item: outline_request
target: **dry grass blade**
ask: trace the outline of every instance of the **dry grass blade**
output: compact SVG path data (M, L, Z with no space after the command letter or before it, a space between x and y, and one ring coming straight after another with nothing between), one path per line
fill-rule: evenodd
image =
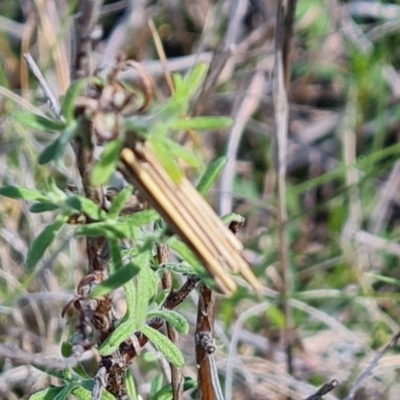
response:
M154 207L171 226L185 241L202 262L216 282L223 293L229 295L236 289L236 284L232 277L226 272L225 268L240 273L250 284L256 290L260 290L262 286L252 272L246 261L240 256L241 244L232 233L224 225L206 202L193 187L190 182L185 179L179 184L174 183L162 166L148 144L137 143L133 149L124 148L121 154L121 170L127 181L137 185L147 196Z

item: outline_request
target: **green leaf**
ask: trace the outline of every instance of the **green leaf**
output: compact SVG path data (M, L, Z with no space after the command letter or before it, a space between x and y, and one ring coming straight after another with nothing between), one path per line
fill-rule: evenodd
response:
M44 202L42 203L37 203L33 204L30 208L30 212L35 213L40 213L49 211L53 211L59 208L60 207L56 204Z
M29 397L29 400L54 400L55 397L63 390L64 386L60 387L53 387L42 390L33 394Z
M182 367L186 364L183 356L179 348L160 332L149 326L144 325L141 329L142 332L156 347L166 358L168 361L177 367Z
M96 203L89 199L78 195L74 195L66 198L65 204L73 209L78 211L84 213L94 220L101 220L106 218L107 216L106 212L99 207Z
M163 387L163 375L161 374L157 374L155 378L152 380L150 390L150 399L153 400L153 396Z
M42 165L46 164L60 156L60 147L59 140L57 137L57 139L52 142L52 143L45 147L45 149L39 154L38 161L39 164Z
M189 73L184 82L187 95L189 99L194 95L200 86L204 79L206 75L208 68L207 64L204 63L200 63L194 67Z
M101 155L99 160L93 169L91 175L91 181L94 186L98 186L106 184L110 179L113 173L115 172L117 164L123 144L122 140L116 140L109 142Z
M81 400L92 400L92 393L94 386L94 381L93 379L89 379L81 382L81 386L73 390L73 394ZM108 392L103 390L101 398L103 400L116 400L114 396Z
M64 99L62 103L62 113L66 120L68 122L72 121L74 116L74 111L75 105L74 103L77 96L82 92L84 88L85 82L84 80L75 80L70 86L67 91Z
M131 370L132 369L128 369L126 375L126 387L128 394L132 400L137 400L138 398L137 394L136 387Z
M45 202L49 200L47 196L44 195L40 192L36 190L15 186L5 186L0 188L0 195L15 199L31 200L38 201L43 201Z
M153 277L153 273L149 265L150 261L151 254L149 249L144 249L141 254L140 261L137 260L136 262L140 262L142 266L140 273L137 277L136 282L136 300L135 319L135 330L140 330L145 323L146 319L149 302L154 295Z
M34 365L34 367L43 372L49 375L59 379L62 380L67 381L71 380L71 374L69 369L61 370L56 370L48 368L38 365Z
M71 356L72 355L73 345L73 344L67 341L68 342L63 342L61 346L61 353L63 357L67 358Z
M110 238L108 239L109 243L110 251L112 263L112 269L111 271L113 272L123 267L123 264L121 252L121 247L118 240L115 238Z
M159 215L153 210L146 210L125 216L120 217L116 220L107 219L106 221L93 223L81 226L76 230L77 234L93 237L97 237L104 236L110 238L117 238L121 239L128 238L135 238L138 232L136 228L146 225L154 221L159 220Z
M201 177L197 185L197 189L199 193L203 196L207 195L210 189L214 184L218 178L223 169L226 165L228 161L227 157L220 157L209 165L204 173Z
M91 292L91 296L92 298L101 296L106 295L110 293L114 290L124 285L128 281L138 274L142 267L132 264L134 263L130 263L119 269L107 279L95 287Z
M148 313L147 318L153 318L155 317L163 319L173 327L180 333L187 334L189 329L189 324L185 317L175 311L171 310L153 310Z
M26 262L27 267L30 271L36 266L37 262L41 259L43 255L46 250L54 240L56 236L65 224L68 219L64 216L59 216L53 223L45 227L45 229L36 237L31 246L28 252Z
M54 400L66 400L68 399L68 395L79 385L76 384L70 384L66 386L65 386L61 392L57 394L58 395L54 397Z
M115 218L119 215L125 204L130 198L132 195L132 186L127 186L117 194L117 195L112 201L110 208L108 212L108 216L111 218Z
M124 224L131 225L139 227L146 225L147 225L160 219L160 217L158 213L154 210L143 210L145 211L136 212L136 213L120 217L117 220L119 224Z
M13 119L19 123L23 126L27 128L45 132L54 131L61 131L66 128L66 123L56 120L47 118L33 113L20 111L17 111L12 114Z
M171 384L167 384L151 397L151 400L171 400L173 397L172 390L172 386ZM197 382L192 379L189 377L185 377L184 387L184 391L188 391L189 390L197 387Z
M178 119L171 121L170 125L171 129L178 130L216 130L228 127L232 125L232 119L228 117L216 117L211 116L207 117L198 117L183 119Z
M179 184L183 178L183 174L174 158L171 158L171 155L169 151L168 146L165 145L164 141L152 140L150 142L153 149L158 159L163 166L170 177L175 183Z
M225 225L229 225L230 223L235 221L240 222L244 221L245 219L243 216L237 213L229 213L229 214L223 216L221 219L224 224Z
M78 125L76 121L72 121L68 127L60 134L60 136L44 149L40 154L38 158L38 162L42 165L47 163L51 161L56 161L62 158L65 153L66 147L70 141L74 138L78 131Z
M193 150L186 149L186 148L174 142L174 141L169 140L165 142L165 146L167 147L170 154L170 156L179 158L186 162L189 166L199 169L203 165L201 161L193 151Z
M138 311L138 299L139 291L137 285L138 279L136 279L134 285L133 282L128 282L129 286L124 286L126 296L127 306L127 311L124 317L124 321L131 317L136 315ZM148 268L150 262L150 258L151 254L150 250L145 247L144 249L140 249L140 253L136 256L133 262L137 265L144 268ZM136 328L139 324L135 320ZM147 305L145 311L147 313ZM149 294L146 295L149 296Z
M177 252L183 259L189 263L198 274L204 273L204 269L201 264L193 253L186 244L181 241L175 236L174 236L169 239L168 240L166 244L173 250Z
M112 333L105 340L100 346L99 351L102 356L107 356L115 352L119 348L120 344L129 338L135 331L134 326L135 322L132 318L120 323Z

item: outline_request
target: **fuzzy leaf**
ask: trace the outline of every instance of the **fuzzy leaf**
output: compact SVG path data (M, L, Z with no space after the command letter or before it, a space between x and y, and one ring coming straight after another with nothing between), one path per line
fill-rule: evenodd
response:
M70 384L66 386L64 386L63 390L54 397L54 400L68 400L68 397L70 393L72 393L73 390L79 386L76 384Z
M44 202L48 201L48 197L36 190L15 186L5 186L0 188L0 195L15 199L31 200L38 201L44 201Z
M173 141L168 140L165 144L169 152L170 156L179 158L184 161L190 166L198 169L202 167L202 163L201 161L193 151L193 150L186 149L186 148L178 144Z
M65 130L61 133L59 137L46 147L40 154L38 158L38 162L42 165L47 163L51 161L56 161L62 158L65 153L66 147L76 135L78 131L78 125L76 121L72 121Z
M124 224L131 225L139 227L149 224L156 221L160 219L159 215L156 211L152 210L145 210L133 214L121 217L120 216L117 220L119 224Z
M12 114L13 119L19 123L23 126L27 128L45 132L54 131L61 131L66 128L66 124L63 122L57 120L51 119L29 112L18 111Z
M228 127L232 125L232 119L227 117L215 117L209 116L211 117L197 117L185 119L179 119L172 121L170 125L171 129L178 130L216 130Z
M225 157L220 157L209 165L204 173L201 177L197 185L197 189L199 193L203 196L207 195L210 189L215 183L223 169L226 165L229 160Z
M33 204L30 208L30 212L35 213L40 213L48 211L53 211L59 208L59 206L55 204L51 203L44 202L42 203L37 203Z
M206 75L208 68L208 66L204 63L200 63L197 65L192 69L184 80L186 92L189 99L194 95L200 86L204 79Z
M150 392L150 399L153 399L153 397L163 386L163 375L158 373L151 383Z
M138 274L140 272L141 268L137 266L132 263L130 263L115 271L109 278L102 282L93 289L91 293L91 297L96 297L106 295L110 293L114 290L124 285L128 281Z
M126 386L128 394L132 400L137 400L138 398L137 394L136 387L131 370L129 368L126 374Z
M163 166L170 177L175 183L179 184L183 178L183 174L174 158L172 158L168 148L163 141L151 140L151 145L153 149L156 154L158 159Z
M121 140L114 140L108 143L101 155L99 160L93 169L91 175L91 181L94 186L99 186L107 183L116 169L123 143Z
M72 121L74 116L74 103L76 98L82 91L84 87L85 83L85 81L81 80L75 80L70 86L67 91L63 102L62 103L62 113L65 118L68 122Z
M67 220L67 218L63 216L57 218L53 223L45 227L45 229L36 237L31 246L28 252L26 262L27 267L30 271L35 267L37 263L42 257L44 253L54 240L56 236L65 224Z
M128 186L126 187L120 191L116 197L112 200L111 206L108 212L108 214L110 218L114 218L118 217L119 214L123 208L125 204L130 198L132 195L132 186Z
M178 347L173 343L164 335L150 326L144 325L141 329L142 332L156 347L166 358L168 361L177 367L182 367L186 364L184 358Z
M137 256L135 261L140 263L142 267L140 272L136 280L136 298L135 321L135 330L140 330L143 325L145 324L147 313L150 298L154 296L153 277L153 273L149 266L150 260L150 250L146 249L141 254L140 261Z
M189 324L185 317L175 311L171 310L153 310L148 313L147 317L150 318L158 317L163 319L173 327L180 333L187 334L189 329Z
M52 387L40 391L33 394L29 397L29 400L54 400L55 397L62 391L64 387Z
M95 220L101 220L106 218L107 216L106 212L103 210L95 203L91 200L81 196L76 195L66 198L65 204L73 209L86 214L91 218Z

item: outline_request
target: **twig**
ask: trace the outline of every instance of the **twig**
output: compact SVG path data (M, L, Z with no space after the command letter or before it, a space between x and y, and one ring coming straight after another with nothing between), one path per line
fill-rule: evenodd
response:
M323 396L331 391L338 386L339 382L335 379L334 379L328 383L324 384L316 393L310 396L303 400L320 400L322 397Z
M166 55L159 35L153 20L149 18L148 23L149 27L152 34L153 38L162 67L164 71L165 78L171 93L171 94L175 94L175 90L171 75L168 69Z
M72 368L76 366L80 358L72 356L68 358L59 358L38 353L32 354L25 351L13 345L6 345L0 344L0 357L7 358L15 362L23 364L30 364L40 369L63 370L68 368Z
M284 50L285 36L286 35L284 21L287 9L285 9L283 1L279 1L277 7L277 18L275 36L275 57L273 91L275 114L277 156L275 159L275 170L277 174L278 208L278 225L279 247L280 261L283 280L282 297L282 306L285 317L286 324L284 334L284 339L287 356L287 364L288 372L292 373L293 369L292 362L292 349L290 337L290 331L292 327L292 311L288 300L292 290L292 280L289 263L289 250L287 234L285 229L285 225L287 221L286 196L286 162L288 135L288 128L289 108L285 80Z
M59 103L41 72L34 60L30 54L31 53L24 53L23 56L29 68L34 75L38 82L43 92L49 103L50 107L54 114L58 119L62 119L61 110Z
M400 338L400 330L382 350L378 352L369 365L357 379L353 385L348 395L343 400L352 400L355 396L357 391L365 380L370 376L373 370L378 364L380 360L385 354L385 353L391 349L396 345Z
M250 85L237 113L235 119L234 124L231 129L229 136L226 155L228 159L228 163L221 176L220 190L221 192L219 203L219 214L224 215L230 213L232 210L232 204L233 180L236 168L236 160L241 137L246 124L257 108L262 95L265 81L265 76L264 71L259 66L251 81Z
M213 336L215 294L206 285L202 284L201 286L198 309L195 338L196 352L196 361L198 368L197 373L198 377L199 397L200 400L214 400L216 397L215 383L217 383L217 389L219 385L218 379L213 379L213 373L210 362L210 357L215 350L215 347L213 343Z
M171 376L173 395L173 400L183 400L183 375L181 370L177 367L170 363ZM164 264L168 262L169 254L169 250L167 246L162 244L158 244L157 249L157 256L159 264ZM167 323L167 331L169 339L179 348L179 339L177 331L171 325ZM172 277L170 271L165 271L162 280L162 288L167 290L172 291Z

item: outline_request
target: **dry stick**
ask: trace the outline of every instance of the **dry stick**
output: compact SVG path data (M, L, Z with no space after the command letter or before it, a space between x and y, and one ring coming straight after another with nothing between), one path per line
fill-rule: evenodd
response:
M364 371L357 379L353 385L348 395L343 400L352 400L355 396L357 391L365 380L370 376L373 370L378 364L380 360L385 354L385 353L391 349L396 345L400 338L400 330L385 347L379 352L378 352L369 365Z
M289 302L289 297L292 290L292 280L289 263L289 251L288 240L285 228L287 220L286 197L286 162L288 131L288 120L289 108L287 94L285 87L285 74L283 62L284 29L284 22L285 10L283 1L279 1L277 7L277 19L275 33L275 57L274 72L273 93L275 114L277 157L275 159L275 169L277 176L278 204L278 225L279 245L280 261L283 279L282 298L282 306L285 317L286 324L284 332L284 340L287 356L287 365L289 374L293 372L292 359L292 347L290 341L290 331L293 325L292 318L292 311Z
M173 394L173 400L183 400L183 375L181 369L176 367L170 362L171 375ZM169 254L169 250L167 246L163 244L158 244L157 249L157 256L159 265L165 264L168 262ZM167 331L169 339L179 348L179 338L176 329L167 323ZM172 277L170 271L165 271L162 280L162 288L167 290L172 291Z
M217 381L217 388L219 387L218 378L216 380L211 365L210 358L213 357L213 352L215 351L215 347L213 343L213 331L215 308L215 295L212 290L208 288L204 283L201 287L199 300L195 338L196 358L199 394L199 400L212 400L216 399L215 381Z
M149 18L148 23L149 27L151 31L153 38L162 67L164 71L165 78L171 93L173 95L175 92L174 84L170 73L168 69L167 62L167 58L163 47L162 42L158 33L155 25L153 20Z
M303 400L320 400L324 395L329 393L331 391L338 386L339 382L335 379L333 379L333 380L323 385L317 392Z
M199 297L196 330L195 336L196 352L196 360L198 372L198 378L199 396L200 400L224 400L220 384L214 355L215 347L213 342L214 334L215 310L215 293L204 284L202 284ZM244 223L244 219L232 221L229 226L230 231L236 236L239 230Z
M24 53L23 56L29 68L34 75L38 82L45 96L49 102L50 107L52 111L57 118L62 120L63 118L61 114L61 108L56 98L45 79L30 53Z
M248 90L236 115L234 124L231 129L229 136L226 155L228 159L228 162L221 176L220 190L221 192L219 203L219 214L224 215L230 213L232 210L232 205L233 201L232 197L233 187L233 183L236 167L236 161L238 149L243 131L247 122L258 107L263 91L265 76L264 72L259 66L253 77Z

